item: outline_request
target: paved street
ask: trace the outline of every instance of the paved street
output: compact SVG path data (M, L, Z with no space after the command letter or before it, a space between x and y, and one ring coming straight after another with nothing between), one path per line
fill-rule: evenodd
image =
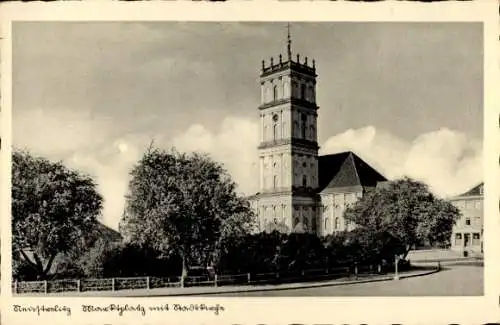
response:
M291 290L275 291L250 292L246 293L222 294L217 296L231 297L234 296L240 297L261 296L451 296L472 296L483 295L483 267L471 265L452 265L443 267L442 271L435 274L393 281L378 282L355 284L340 286L309 288L304 288Z

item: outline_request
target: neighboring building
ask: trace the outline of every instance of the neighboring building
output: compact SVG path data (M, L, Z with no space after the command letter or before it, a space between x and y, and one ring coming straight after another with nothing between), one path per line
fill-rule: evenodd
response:
M280 56L277 63L272 58L268 66L263 60L260 78L261 88L259 161L260 165L260 192L249 199L258 217L258 231L278 230L284 232L308 232L323 235L352 228L343 220L343 212L346 206L353 203L366 192L376 187L378 182L387 181L384 177L351 151L332 155L318 156L317 131L318 107L316 103L316 69L314 59L309 66L307 57L301 62L299 54L293 61L292 56L290 34L288 37L287 58Z
M470 190L462 194L452 198L450 200L461 212L461 218L457 220L453 228L451 240L451 250L470 253L483 253L483 206L484 196L483 191L484 183L481 183Z
M96 227L95 232L92 236L93 240L101 239L105 241L108 245L121 243L123 239L121 234L117 231L105 225L100 222L98 222ZM64 254L59 254L55 259L49 272L50 273L55 273L57 270L61 262L65 260ZM32 261L34 260L33 251L27 248L22 251L28 256L28 258ZM22 255L18 255L18 258L23 259Z

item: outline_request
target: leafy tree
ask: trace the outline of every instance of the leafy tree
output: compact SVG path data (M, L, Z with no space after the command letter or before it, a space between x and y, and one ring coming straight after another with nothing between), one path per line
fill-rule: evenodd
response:
M273 220L275 221L269 221L265 224L264 229L265 232L270 233L277 231L283 233L289 233L289 227L283 222L277 221Z
M236 186L222 166L205 155L197 153L190 154L180 153L174 150L166 151L150 147L137 164L132 169L124 216L121 222L120 229L128 241L137 245L151 247L161 253L163 257L180 256L182 263L182 275L184 279L190 265L205 264L213 261L220 250L223 238L234 235L239 236L247 233L253 221L253 216L248 202L235 193Z
M27 152L15 150L12 157L12 243L14 256L19 256L34 269L38 279L46 278L58 254L65 253L80 247L85 247L89 234L93 233L102 207L102 197L96 190L96 185L90 177L77 171L68 169L60 162L54 163L44 158L33 156Z
M356 258L354 257L359 256L358 247L353 244L357 243L350 238L352 237L356 238L358 236L351 236L351 234L347 232L338 232L326 236L321 238L324 247L325 255L325 263L327 267L335 267L347 265L352 263Z
M303 233L291 233L282 244L281 252L282 256L282 269L290 271L296 270L300 270L322 268L324 267L324 257L325 249L319 237L313 234Z
M449 202L433 195L425 184L408 178L399 180L389 182L387 186L379 188L367 193L353 205L347 208L345 212L345 219L354 223L358 229L357 233L360 235L366 246L375 245L379 254L389 254L383 248L388 245L392 245L395 254L401 254L405 259L411 247L421 241L442 242L449 240L455 220L459 217L460 211Z

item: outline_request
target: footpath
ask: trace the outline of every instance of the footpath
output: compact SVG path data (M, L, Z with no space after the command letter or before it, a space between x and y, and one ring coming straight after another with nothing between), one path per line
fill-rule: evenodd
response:
M331 280L327 280L319 282L309 282L280 284L224 286L217 287L213 286L207 287L164 288L145 289L110 291L103 291L71 292L43 294L29 294L29 296L56 296L79 297L150 297L181 296L198 296L221 295L232 293L257 292L262 291L288 290L332 286L385 281L394 281L394 273L382 275L366 275L355 278L351 277L347 278ZM412 277L429 275L441 271L436 267L423 268L399 273L399 280ZM22 293L17 296L27 296Z

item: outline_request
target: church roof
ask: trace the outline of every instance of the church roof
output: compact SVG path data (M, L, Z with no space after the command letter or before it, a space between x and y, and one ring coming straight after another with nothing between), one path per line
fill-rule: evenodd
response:
M483 192L484 182L481 182L481 183L477 185L471 189L466 192L459 195L456 197L460 197L479 196L483 196Z
M319 181L320 191L332 189L363 187L376 187L379 182L387 181L387 179L364 161L352 151L335 154L319 156Z
M96 229L98 235L102 238L110 242L120 242L122 239L122 235L117 231L105 225L100 222L98 222Z

